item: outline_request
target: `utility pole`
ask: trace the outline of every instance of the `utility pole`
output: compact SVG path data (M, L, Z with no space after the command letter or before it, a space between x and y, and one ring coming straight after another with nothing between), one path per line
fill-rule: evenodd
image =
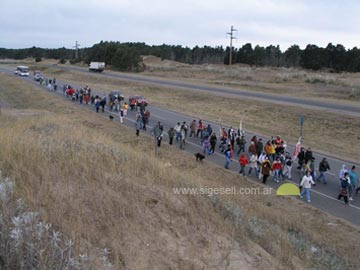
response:
M233 37L233 32L236 31L238 31L232 27L234 26L231 26L231 29L229 33L226 34L230 35L230 50L229 61L229 65L232 65L232 40L237 38L235 37Z
M74 47L73 45L73 48L75 48L75 59L78 59L78 49L80 45L80 43L79 45L77 40Z

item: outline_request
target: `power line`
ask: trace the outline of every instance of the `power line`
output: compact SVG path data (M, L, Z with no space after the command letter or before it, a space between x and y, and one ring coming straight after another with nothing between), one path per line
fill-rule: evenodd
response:
M226 34L230 35L230 50L229 61L229 65L232 65L232 40L237 38L235 37L233 37L233 32L236 31L238 31L232 27L234 26L231 26L231 29L229 33Z
M78 49L80 45L80 43L79 45L77 40L74 47L73 45L73 48L75 48L75 59L78 59Z

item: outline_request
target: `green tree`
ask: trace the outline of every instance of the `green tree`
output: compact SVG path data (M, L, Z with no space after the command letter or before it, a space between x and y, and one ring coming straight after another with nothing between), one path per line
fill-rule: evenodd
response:
M139 52L134 47L122 46L121 47L117 49L115 54L113 58L111 60L112 66L117 69L123 71L139 71L141 58Z
M301 59L302 51L298 45L292 45L291 47L286 50L284 54L285 56L285 65L288 67L299 67Z

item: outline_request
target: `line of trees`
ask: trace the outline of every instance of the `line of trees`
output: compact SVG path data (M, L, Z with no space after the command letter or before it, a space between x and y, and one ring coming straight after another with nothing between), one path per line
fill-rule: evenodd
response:
M23 59L29 57L33 57L39 61L43 58L50 58L59 59L62 63L65 59L74 62L78 62L82 61L86 63L93 61L103 61L114 69L126 71L141 71L143 68L141 62L141 55L153 55L165 59L192 64L229 64L229 58L230 48L204 46L191 48L171 45L156 45L151 46L144 43L126 43L101 41L91 47L80 49L79 57L75 60L75 50L63 48L53 49L46 49L34 47L23 49L10 49L0 48L0 58ZM315 70L326 69L337 72L345 71L352 72L360 72L360 50L356 46L352 49L346 49L342 44L334 45L330 42L325 49L312 44L307 45L305 49L301 49L298 45L293 45L283 52L281 51L279 46L270 45L266 47L256 45L254 48L250 42L239 48L233 48L232 64L240 63L247 64L251 66L296 67Z

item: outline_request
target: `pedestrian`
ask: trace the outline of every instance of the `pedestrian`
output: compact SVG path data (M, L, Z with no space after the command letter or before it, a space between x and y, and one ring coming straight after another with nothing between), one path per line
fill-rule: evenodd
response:
M155 139L157 143L157 147L160 147L161 146L161 142L163 137L163 126L161 122L159 121L157 125L153 127L151 131L149 132L154 136L154 140Z
M127 116L128 106L127 102L124 102L123 106L122 107L122 108L124 112L124 116Z
M203 143L203 153L206 154L210 155L211 154L210 149L210 140L208 136L206 136L205 138L204 136Z
M175 125L174 129L176 133L176 141L179 142L181 138L181 126L180 122L177 122L176 127Z
M143 124L143 128L146 132L146 125L148 124L150 116L150 112L148 109L144 111L142 109L141 111Z
M349 187L351 184L348 172L345 172L343 177L339 180L341 180L341 188L340 192L338 196L338 200L341 200L339 199L344 198L345 204L348 204L349 198L349 190L348 192Z
M324 184L327 184L326 178L325 174L327 170L331 170L330 169L329 163L328 163L326 158L323 158L321 162L319 164L319 178L318 176L317 180L319 183L321 178L322 179Z
M106 97L103 97L100 102L100 107L101 105L102 112L104 112L106 103Z
M265 159L267 155L266 156L266 152L262 152L260 156L258 158L258 177L260 181L262 177L261 170L261 165L262 163Z
M196 126L197 128L196 120L193 120L191 124L190 125L190 134L189 138L190 137L194 136L195 138Z
M199 120L197 129L196 138L198 138L199 133L201 137L202 140L202 132L204 128L204 126L202 120Z
M257 177L258 177L258 156L256 155L251 155L249 165L249 170L248 175L251 176L252 170L254 170Z
M271 170L271 164L267 155L264 160L261 164L261 173L263 177L263 179L262 183L265 184L266 184L267 178L269 177Z
M256 145L256 152L257 156L260 156L261 152L262 154L263 148L264 147L262 142L262 138L259 138Z
M341 180L344 176L346 172L348 172L347 168L345 164L343 164L341 169L339 173L339 179Z
M229 146L225 151L224 153L226 161L225 164L225 169L229 169L230 164L231 160L231 150Z
M119 112L119 113L120 124L124 124L123 123L124 112L122 108Z
M310 193L311 185L315 185L315 183L312 178L309 170L307 170L300 183L300 185L302 188L301 195L300 193L300 198L304 198L303 197L305 193L306 197L307 203L310 203L311 202Z
M304 162L306 165L305 160L305 151L303 147L301 147L297 157L298 159L298 165L297 169L300 170L303 168Z
M217 141L217 137L215 133L216 132L212 133L211 137L210 138L210 147L211 145L210 152L212 154L214 154Z
M287 179L291 180L291 175L292 165L293 161L291 156L289 152L286 152L285 159L284 171L284 175L287 175Z
M86 90L84 97L85 104L88 105L89 101L89 95L87 91Z
M98 113L99 111L100 105L100 101L101 101L99 97L97 95L95 98L94 104L95 103L96 112Z
M272 170L274 173L273 177L273 181L278 183L279 181L279 177L280 171L282 167L282 166L279 156L277 156L272 165Z
M247 164L248 166L249 162L247 158L245 153L243 153L240 157L238 163L239 161L240 166L240 169L239 174L243 174L241 175L245 176L245 168Z
M311 174L313 180L314 182L316 178L315 165L315 157L312 156L308 162L307 164L310 171L310 176Z
M245 152L245 149L246 141L244 136L240 136L242 137L237 137L236 142L237 146L238 144L239 149L237 153L238 156L241 152Z
M275 150L274 146L269 139L265 145L264 149L267 155L272 162L274 160Z
M173 140L175 136L176 133L175 132L174 128L172 127L168 130L169 144L170 145L174 144L173 143Z
M252 141L251 140L250 145L248 149L248 152L250 156L254 154L254 155L257 154L256 145L255 147L255 143L256 142Z
M180 149L183 150L185 149L186 136L185 137L185 133L186 135L184 127L182 126L181 125L180 138Z
M353 193L357 194L357 193L360 188L358 188L358 179L356 171L355 172L356 168L354 164L349 172L349 176L351 184L351 187L349 192L350 197L350 201L354 200L353 199L352 197Z
M82 106L84 94L82 87L79 92L79 102Z
M308 147L305 153L304 162L305 163L307 164L311 159L313 156L313 155L312 151L310 147Z
M208 124L207 129L206 130L209 137L212 135L213 131L211 124Z
M184 130L185 135L185 139L187 139L188 130L189 128L186 122L184 120L183 122L182 127Z
M136 136L139 137L139 133L141 128L142 128L142 122L140 117L137 117L136 120L135 124L136 132Z

